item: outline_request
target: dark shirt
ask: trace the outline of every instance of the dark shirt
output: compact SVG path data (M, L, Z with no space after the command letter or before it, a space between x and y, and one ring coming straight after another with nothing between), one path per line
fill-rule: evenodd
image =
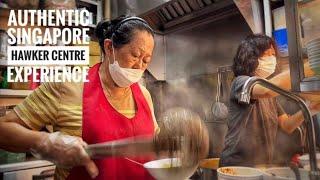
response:
M250 76L239 76L234 79L231 86L229 107L228 126L228 131L225 140L225 146L220 159L221 166L229 166L233 165L246 166L253 166L259 164L271 163L274 155L274 148L278 127L278 117L285 113L275 98L260 98L255 100L251 100L250 104L248 105L237 103L244 84L249 77Z

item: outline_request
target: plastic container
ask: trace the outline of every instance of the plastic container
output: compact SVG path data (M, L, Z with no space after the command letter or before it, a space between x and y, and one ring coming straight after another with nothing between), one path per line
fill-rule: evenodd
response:
M218 180L263 180L263 172L260 170L256 168L245 167L237 166L231 166L229 167L222 167L217 170L218 174ZM227 173L228 170L232 172L233 173Z

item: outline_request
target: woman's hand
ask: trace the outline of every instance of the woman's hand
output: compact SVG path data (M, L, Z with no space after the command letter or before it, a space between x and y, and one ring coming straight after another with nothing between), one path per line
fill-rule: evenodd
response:
M44 132L39 132L34 130L30 130L26 123L19 118L15 112L11 112L5 116L0 117L0 148L8 151L15 152L25 152L31 150L37 157L49 160L54 162L59 166L69 167L78 166L82 165L85 166L89 174L93 177L97 176L99 172L96 166L85 151L86 143L82 141L82 139L77 137L65 135L59 132L49 134Z
M45 133L42 139L35 148L31 149L31 151L36 157L48 160L54 162L57 166L64 167L71 167L83 165L86 169L91 177L94 178L99 174L98 169L95 164L90 158L88 154L86 153L85 148L87 145L81 138L73 136L66 135L60 132L53 133Z

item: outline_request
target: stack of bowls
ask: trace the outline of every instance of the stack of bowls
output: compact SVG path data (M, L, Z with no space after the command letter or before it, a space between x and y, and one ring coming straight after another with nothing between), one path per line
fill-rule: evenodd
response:
M318 38L310 41L306 44L308 57L309 59L310 68L314 71L316 75L320 75L320 38Z

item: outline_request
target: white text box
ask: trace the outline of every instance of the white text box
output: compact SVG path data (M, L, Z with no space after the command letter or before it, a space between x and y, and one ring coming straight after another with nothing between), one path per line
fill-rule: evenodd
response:
M22 65L20 66L28 65L26 66L33 65L89 65L89 46L8 46L8 65Z

